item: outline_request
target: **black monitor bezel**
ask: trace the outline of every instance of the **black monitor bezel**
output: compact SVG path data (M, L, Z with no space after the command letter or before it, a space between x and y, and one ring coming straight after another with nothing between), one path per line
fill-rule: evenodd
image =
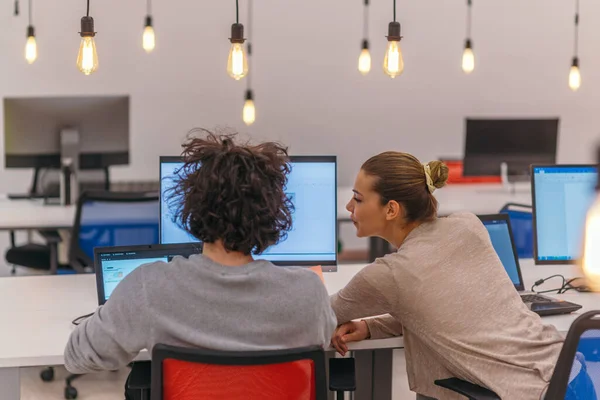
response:
M510 238L510 240L518 274L520 284L516 284L514 285L517 291L524 291L525 289L518 255L515 243L511 225L510 218L508 214L500 213L502 214L494 214L478 215L479 219L484 223L484 221L495 221L499 220L506 221Z
M98 247L94 248L94 266L96 278L96 283L98 299L98 304L101 305L105 304L105 293L103 283L103 271L100 262L100 255L104 253L121 252L141 252L146 251L169 250L175 251L179 249L186 250L185 254L193 255L194 254L202 254L202 244L193 242L195 243L169 244L154 244L146 245L124 246Z
M338 257L337 246L339 233L337 227L337 185L338 181L337 166L337 156L333 155L294 155L289 157L290 162L298 163L307 162L333 162L335 169L335 183L334 214L336 217L335 242L335 260L305 261L272 261L273 265L284 266L298 266L307 267L320 265L324 272L337 272ZM159 187L160 204L159 209L160 214L159 221L159 241L162 242L162 229L161 225L162 221L162 181L161 176L163 163L182 162L182 157L178 156L159 156L159 178L160 182Z

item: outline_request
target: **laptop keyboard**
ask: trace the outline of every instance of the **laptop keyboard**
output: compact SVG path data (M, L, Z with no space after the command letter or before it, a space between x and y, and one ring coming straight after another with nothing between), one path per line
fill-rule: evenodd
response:
M534 294L530 294L526 295L521 295L523 302L528 303L529 303L552 302L553 300L549 298Z

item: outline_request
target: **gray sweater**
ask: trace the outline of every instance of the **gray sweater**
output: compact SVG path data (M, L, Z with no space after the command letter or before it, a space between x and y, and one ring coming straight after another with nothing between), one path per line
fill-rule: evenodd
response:
M195 255L187 259L177 257L168 263L158 262L139 267L131 273L118 285L105 305L73 331L65 350L65 366L71 373L85 373L94 371L119 369L132 361L142 349L151 350L156 343L218 350L249 351L283 349L315 345L328 346L336 323L326 290L318 275L306 269L277 267L266 261L255 261L240 267L222 266L201 255Z

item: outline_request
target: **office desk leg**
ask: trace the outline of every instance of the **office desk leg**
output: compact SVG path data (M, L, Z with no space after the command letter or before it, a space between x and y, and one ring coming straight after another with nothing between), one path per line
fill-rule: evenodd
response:
M0 384L1 398L4 400L20 400L20 379L19 368L0 368Z
M354 394L354 400L392 400L392 380L393 358L393 349L379 349L377 350L366 350L354 352L356 371L356 391Z
M390 400L392 399L392 389L393 367L393 349L381 349L373 351L373 399Z

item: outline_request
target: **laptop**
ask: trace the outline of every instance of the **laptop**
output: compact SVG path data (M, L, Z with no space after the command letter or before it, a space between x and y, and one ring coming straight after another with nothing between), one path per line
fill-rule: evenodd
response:
M122 246L104 247L99 247L94 249L94 264L95 268L98 298L98 305L104 305L116 287L125 277L135 269L142 265L159 261L170 262L175 256L181 256L187 258L192 255L202 253L202 246L198 243L187 243L183 244Z
M285 190L294 205L294 210L292 215L293 227L280 242L268 248L255 258L269 261L278 266L303 266L308 267L320 265L324 272L337 272L337 156L290 156L291 169ZM160 244L196 242L199 241L179 226L174 220L177 210L172 208L170 196L174 181L182 172L183 160L179 157L160 156Z
M524 286L519 261L514 242L509 217L507 214L498 214L496 215L481 215L479 217L489 233L493 246L501 261L515 288L520 294L522 299L531 310L541 316L564 314L571 313L583 307L577 304L530 292L526 292Z

